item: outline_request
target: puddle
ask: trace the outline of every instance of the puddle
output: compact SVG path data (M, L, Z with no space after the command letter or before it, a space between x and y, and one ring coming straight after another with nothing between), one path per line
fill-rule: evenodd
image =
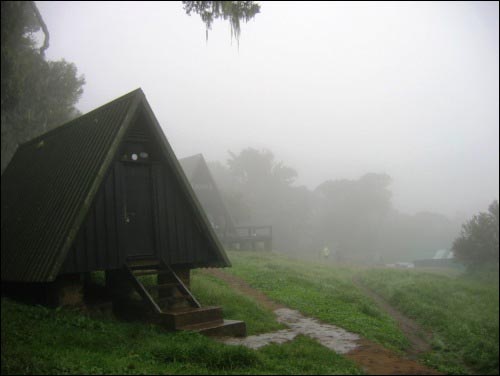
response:
M340 354L344 354L350 352L358 346L356 342L360 337L341 328L328 324L321 323L317 320L303 316L299 311L286 308L281 308L274 311L277 317L277 321L289 327L290 329L242 338L225 338L221 340L226 344L233 345L242 345L253 349L257 349L271 343L281 344L293 340L296 336L300 334L308 336L316 340L324 346Z
M242 345L248 347L252 349L257 349L267 345L271 343L280 344L293 340L299 334L291 330L280 330L280 331L262 334L258 335L250 336L243 338L226 338L222 339L223 343L231 345Z

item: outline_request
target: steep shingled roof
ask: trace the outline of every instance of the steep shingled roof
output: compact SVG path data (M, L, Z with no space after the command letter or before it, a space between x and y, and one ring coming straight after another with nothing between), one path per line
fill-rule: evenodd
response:
M159 138L163 151L183 188L187 190L190 201L199 215L202 225L209 234L210 245L220 257L222 267L230 265L226 255L212 229L152 111L141 89L137 89L19 147L1 178L1 268L2 280L13 281L50 281L54 280L81 225L104 177L128 128L139 109L145 110L152 122Z

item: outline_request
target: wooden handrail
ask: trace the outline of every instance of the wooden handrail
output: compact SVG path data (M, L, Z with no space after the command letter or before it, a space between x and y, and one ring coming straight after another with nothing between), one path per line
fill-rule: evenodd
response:
M181 292L186 294L189 298L194 304L197 308L201 308L201 305L183 282L177 275L170 267L169 265L162 263L170 272L175 279L178 283L179 285L178 287Z
M156 313L162 313L161 309L157 304L144 286L137 278L127 264L126 266L125 264L125 268L128 273L130 280L133 284L136 290L143 299L144 300L153 308Z

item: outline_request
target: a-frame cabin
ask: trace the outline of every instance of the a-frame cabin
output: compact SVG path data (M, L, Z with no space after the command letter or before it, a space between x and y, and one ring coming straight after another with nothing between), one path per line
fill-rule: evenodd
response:
M191 269L201 267L228 267L230 263L141 89L132 92L20 146L2 176L1 183L2 210L1 215L1 267L2 285L48 286L61 299L65 286L83 281L83 276L96 271L105 271L107 287L118 294L133 286L157 318L169 328L204 331L208 333L245 335L245 323L223 320L220 307L202 307L189 290ZM157 284L146 287L138 276L147 274L157 275Z
M182 168L200 202L203 207L208 218L213 228L221 241L229 237L233 237L238 234L233 221L225 205L219 190L206 162L202 154L197 154L192 156L186 157L179 160Z
M261 243L264 250L271 251L272 247L272 226L256 226L254 225L236 226L229 213L225 205L220 192L207 164L202 154L197 154L192 156L180 159L179 161L199 201L202 205L212 226L220 241L228 248L241 249L249 249L256 250Z

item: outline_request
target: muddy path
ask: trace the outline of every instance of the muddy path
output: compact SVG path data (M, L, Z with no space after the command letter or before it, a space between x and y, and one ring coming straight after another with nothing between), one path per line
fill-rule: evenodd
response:
M337 327L333 325L322 323L315 319L303 316L300 312L292 310L272 300L261 292L253 288L242 279L226 273L220 269L204 269L203 272L223 280L233 288L253 298L263 306L273 311L277 316L277 320L288 326L290 329L256 336L250 336L244 339L236 340L227 339L224 343L244 345L253 348L258 348L269 343L282 343L293 339L298 334L308 335L332 350L340 353L357 363L367 374L376 375L442 375L437 371L429 368L415 361L416 355L428 349L428 342L415 344L409 339L412 344L412 348L407 356L403 356L385 348L380 345ZM409 324L410 319L400 316L400 320ZM361 289L365 289L360 282L356 281ZM406 330L411 331L411 325L407 325ZM401 315L398 311L392 313ZM385 306L390 307L385 301ZM370 295L374 300L374 296Z

